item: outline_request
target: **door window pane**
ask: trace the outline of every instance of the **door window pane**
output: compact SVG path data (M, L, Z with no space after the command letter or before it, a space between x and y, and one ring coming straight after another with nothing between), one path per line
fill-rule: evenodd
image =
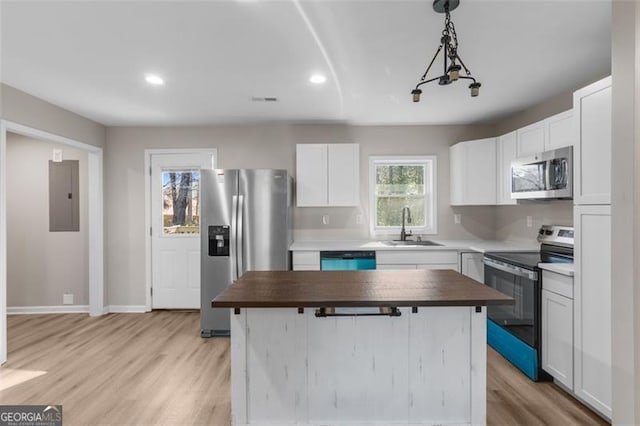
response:
M192 170L178 171L173 170L171 171L163 171L162 176L162 193L163 204L162 208L163 220L163 234L199 234L199 188L200 176L199 171Z

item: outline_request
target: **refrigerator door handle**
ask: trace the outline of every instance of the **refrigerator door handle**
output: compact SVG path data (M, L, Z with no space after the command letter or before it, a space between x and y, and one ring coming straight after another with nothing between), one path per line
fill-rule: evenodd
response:
M239 199L238 207L237 232L237 273L238 277L244 274L244 262L243 258L244 250L244 231L243 227L244 205L244 196L240 194Z
M230 252L231 274L231 282L235 282L238 278L237 257L237 224L238 202L238 197L234 195L232 198L231 225L230 234Z

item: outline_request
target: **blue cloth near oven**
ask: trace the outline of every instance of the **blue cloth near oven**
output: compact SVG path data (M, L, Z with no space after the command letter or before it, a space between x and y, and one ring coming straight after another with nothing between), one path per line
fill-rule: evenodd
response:
M487 319L487 341L489 345L502 355L531 379L534 381L538 381L538 358L536 350L502 328L491 320Z

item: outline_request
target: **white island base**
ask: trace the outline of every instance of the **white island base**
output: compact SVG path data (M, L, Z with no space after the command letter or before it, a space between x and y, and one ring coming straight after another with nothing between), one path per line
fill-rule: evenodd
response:
M420 307L415 314L410 307L400 308L401 316L315 317L315 309L307 308L300 314L296 308L242 308L238 314L231 310L232 425L272 426L295 425L385 425L486 424L486 305L478 313L474 306L445 307Z

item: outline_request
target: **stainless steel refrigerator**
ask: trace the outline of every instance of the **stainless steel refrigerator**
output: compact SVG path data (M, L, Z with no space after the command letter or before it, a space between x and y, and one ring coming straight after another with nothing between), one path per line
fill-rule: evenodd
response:
M229 336L230 314L228 309L212 309L210 301L246 271L289 270L289 246L291 242L292 188L292 179L285 170L256 169L252 170L201 170L201 221L201 337Z

